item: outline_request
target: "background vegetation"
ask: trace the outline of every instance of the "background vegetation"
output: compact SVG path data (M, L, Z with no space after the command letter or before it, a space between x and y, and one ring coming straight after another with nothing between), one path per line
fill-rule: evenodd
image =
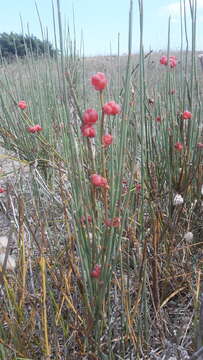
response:
M11 60L17 57L23 58L27 55L32 54L32 56L39 56L43 54L46 54L52 57L57 52L53 50L53 46L48 40L44 41L39 39L33 35L29 35L17 34L12 32L9 34L4 32L0 34L0 47L1 55L4 59Z

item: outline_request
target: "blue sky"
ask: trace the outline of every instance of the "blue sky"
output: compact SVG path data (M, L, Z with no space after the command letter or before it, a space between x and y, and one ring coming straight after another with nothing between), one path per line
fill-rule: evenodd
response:
M74 8L75 23L77 42L79 47L82 32L83 34L86 55L107 55L111 52L115 54L117 51L117 45L118 33L120 33L120 53L127 53L128 41L128 16L130 0L61 0L61 6L64 30L68 22L72 33L73 33L73 10ZM168 16L172 15L171 28L171 48L178 50L180 46L179 0L144 0L144 45L146 51L150 49L156 50L165 49L167 46L167 36ZM40 27L35 6L35 0L7 0L1 2L0 21L0 33L13 31L19 33L21 32L20 14L23 20L24 32L27 33L27 24L31 33L41 38ZM51 0L36 0L44 29L48 28L50 40L53 40L53 32L52 9ZM198 10L197 37L197 48L203 51L203 0L197 0ZM139 47L139 32L138 1L134 0L133 37L133 51L136 52ZM188 20L188 29L190 29L190 25L189 6L187 6ZM52 1L56 6L56 0Z

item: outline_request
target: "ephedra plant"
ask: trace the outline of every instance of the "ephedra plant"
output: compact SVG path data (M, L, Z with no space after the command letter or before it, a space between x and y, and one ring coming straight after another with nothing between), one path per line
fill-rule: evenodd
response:
M192 29L192 51L187 50L174 55L170 48L170 20L167 51L151 60L152 55L144 56L143 35L143 3L139 0L140 28L140 50L138 63L134 64L134 58L131 52L133 2L130 0L129 25L129 47L125 73L119 76L121 89L113 88L114 79L102 69L95 68L90 77L85 77L89 59L82 59L65 52L61 20L60 2L57 3L60 43L60 53L55 62L48 57L38 62L28 56L25 63L17 62L21 85L20 89L10 74L8 65L4 64L4 75L2 79L0 132L3 146L11 151L22 166L14 173L20 181L11 181L2 193L5 213L13 219L18 240L17 263L14 273L9 277L4 263L2 279L3 299L2 321L6 326L0 326L2 356L9 359L14 354L23 358L40 359L63 358L100 359L150 358L150 351L163 348L165 339L169 339L174 326L170 320L171 304L175 302L177 308L192 306L196 313L195 321L198 320L198 296L201 290L201 262L199 256L202 246L201 236L202 196L202 107L201 94L198 83L195 46L196 1L190 1ZM178 341L183 347L186 338L185 331L189 334L195 332L192 326L185 330L179 329ZM192 342L188 351L196 351L196 343ZM190 323L194 315L191 311Z

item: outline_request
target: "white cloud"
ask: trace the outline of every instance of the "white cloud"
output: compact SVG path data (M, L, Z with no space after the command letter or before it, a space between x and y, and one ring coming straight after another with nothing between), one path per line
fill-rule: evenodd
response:
M177 1L170 4L164 6L160 8L160 14L170 16L174 19L180 16L180 3L181 2ZM203 9L203 0L197 0L197 10L199 10ZM186 0L185 4L186 6L186 12L189 16L190 10L189 0ZM184 8L184 3L182 0L182 12Z
M164 12L168 14L168 15L173 17L174 15L175 17L178 16L180 13L180 6L179 2L175 2L175 3L170 4L167 6L166 6L163 8Z
M202 8L203 10L203 0L197 0L197 7Z

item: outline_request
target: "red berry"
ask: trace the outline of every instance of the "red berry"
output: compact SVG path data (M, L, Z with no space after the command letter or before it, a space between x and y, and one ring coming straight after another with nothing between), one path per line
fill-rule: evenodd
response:
M165 65L167 65L168 61L167 62L167 57L166 56L162 56L160 59L160 64Z
M105 219L104 224L109 227L110 227L112 223L111 219Z
M103 106L103 112L108 115L115 115L120 113L121 112L121 108L119 104L115 103L115 101L111 101L107 103Z
M28 126L27 131L31 133L35 133L35 131L34 127L29 127Z
M92 76L91 81L92 85L94 86L95 90L101 91L105 88L107 84L107 80L104 73L99 72L97 73L96 74Z
M100 175L96 174L92 174L90 178L91 178L91 182L94 186L99 187L109 188L107 181L108 180Z
M114 137L110 134L105 134L107 135L103 135L102 140L102 144L106 147L112 144L113 138Z
M92 138L96 136L96 130L92 127L94 126L88 125L84 125L82 126L81 127L82 135L86 137L88 137Z
M119 227L121 223L121 221L119 217L116 217L112 219L112 225L110 226L115 227Z
M136 184L136 188L135 186L136 192L140 192L142 187L141 188L141 184Z
M82 216L80 220L83 225L88 223L92 223L92 218L89 214L87 217L83 216Z
M96 110L91 108L87 109L83 115L83 120L84 124L88 125L92 125L92 124L96 123L96 122L98 119L98 114Z
M23 110L28 107L27 106L27 105L25 101L22 100L18 102L18 107Z
M177 63L177 60L175 56L170 56L169 59L169 64L171 68L172 68L176 67Z
M161 120L162 120L160 116L157 116L156 118L156 122L161 122Z
M90 274L91 276L91 277L95 278L99 278L101 274L101 266L97 264L96 264L94 268L93 269Z
M4 193L6 190L4 188L0 187L0 193Z
M178 142L174 145L176 150L178 151L182 151L183 147L183 145L179 142Z
M192 117L192 113L188 111L184 111L181 116L182 119L191 119Z
M172 68L176 67L177 63L177 58L174 56L170 56L169 59L169 66ZM164 65L168 65L168 60L166 56L165 55L161 57L160 60L160 64Z
M103 107L103 112L108 115L111 115L112 111L112 109L110 105L108 104L110 103L106 103Z
M31 133L33 133L38 132L43 130L43 128L38 124L32 127L27 128L27 131Z
M43 130L43 128L38 124L34 126L35 130L35 132L38 132Z
M104 224L109 227L119 227L121 223L121 221L119 217L114 217L116 218L109 219L105 219Z

